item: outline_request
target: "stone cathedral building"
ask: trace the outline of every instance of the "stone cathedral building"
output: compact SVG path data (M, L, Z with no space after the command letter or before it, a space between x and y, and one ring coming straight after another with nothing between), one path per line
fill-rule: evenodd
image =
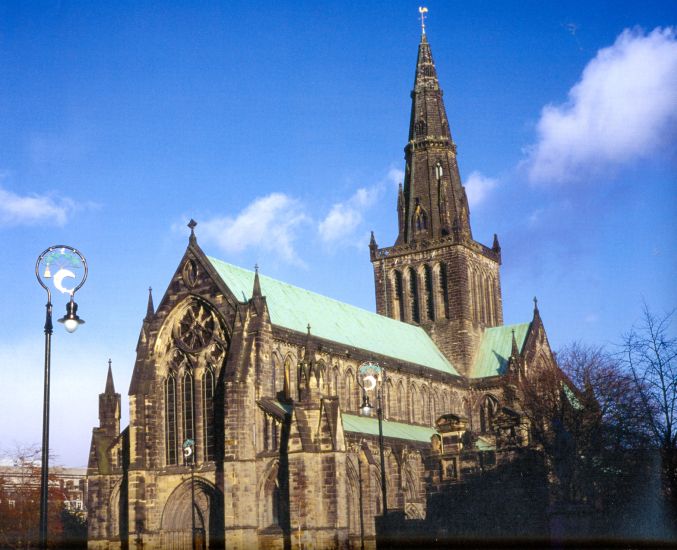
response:
M366 311L207 256L199 246L193 221L188 246L156 309L150 295L138 342L136 362L129 390L129 427L120 428L120 393L116 393L110 368L99 406L99 425L93 431L88 468L89 547L94 548L189 548L194 518L199 547L257 548L354 548L375 546L376 517L383 513L381 476L385 475L388 511L405 522L425 519L431 495L505 459L504 450L529 443L527 430L505 387L509 373L555 363L536 307L532 319L519 325L503 326L500 277L501 249L496 236L490 248L473 239L467 197L458 172L457 157L429 44L424 31L418 49L408 137L405 149L405 175L397 199L398 238L392 247L379 247L373 235L369 246L374 275L377 314ZM362 394L357 374L364 362L376 362L386 370L382 391L385 472L381 471L377 417L359 416ZM184 459L182 443L195 440L195 470Z

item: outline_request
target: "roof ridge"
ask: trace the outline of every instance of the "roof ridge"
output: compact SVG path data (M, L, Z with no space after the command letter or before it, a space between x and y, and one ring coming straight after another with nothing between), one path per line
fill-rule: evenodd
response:
M400 327L405 327L411 330L421 331L427 335L422 327L414 325L388 317L355 305L299 286L259 273L259 277L261 281L266 280L298 290L311 295L317 296L344 306L347 306L376 317L387 322L393 323ZM211 256L207 256L208 259L217 261L247 273L251 273L253 277L255 272ZM266 296L264 291L263 296Z
M379 356L387 357L453 375L459 375L452 363L446 358L423 328L383 316L377 313L258 273L263 293L267 300L272 324L294 331L304 333L308 323L312 324L314 336L355 348L362 349ZM239 300L248 300L251 295L254 272L211 256L207 256L219 277Z

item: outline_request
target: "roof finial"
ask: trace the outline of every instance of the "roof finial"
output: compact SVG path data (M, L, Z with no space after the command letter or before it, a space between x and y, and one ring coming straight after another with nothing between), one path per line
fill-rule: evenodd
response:
M538 304L538 300L536 296L535 295L533 299L534 305L534 314L538 314L539 313Z
M191 243L195 243L196 242L196 238L194 232L194 228L197 226L197 222L193 219L191 217L191 219L187 225L190 228L191 232L189 239L190 244Z
M428 12L428 8L427 7L423 7L419 6L418 10L420 14L421 21L422 35L426 35L425 28L425 20L426 16L424 14Z

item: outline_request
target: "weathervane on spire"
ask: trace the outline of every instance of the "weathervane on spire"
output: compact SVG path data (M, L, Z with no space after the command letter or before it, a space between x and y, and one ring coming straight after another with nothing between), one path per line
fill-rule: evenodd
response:
M420 14L421 22L422 32L425 36L425 17L426 19L425 13L429 12L427 7L423 7L419 6L418 10Z

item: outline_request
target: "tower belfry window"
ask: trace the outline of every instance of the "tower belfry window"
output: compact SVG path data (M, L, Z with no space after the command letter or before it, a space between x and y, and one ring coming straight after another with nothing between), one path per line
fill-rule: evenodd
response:
M404 320L405 315L404 296L404 291L402 274L399 270L394 272L395 294L396 305L395 309L399 316L399 320Z
M415 133L416 137L421 137L425 135L426 133L426 122L421 119L416 122L415 127Z
M443 174L443 170L442 163L438 162L435 167L435 176L438 182L442 179Z
M435 320L434 296L433 289L433 276L431 267L427 264L424 269L425 296L426 302L426 312L428 320Z
M411 314L411 319L413 322L420 323L419 305L418 286L417 274L413 268L409 268L409 282Z
M413 222L413 228L414 232L426 231L428 226L427 221L427 214L423 208L419 204L417 199L412 222Z

